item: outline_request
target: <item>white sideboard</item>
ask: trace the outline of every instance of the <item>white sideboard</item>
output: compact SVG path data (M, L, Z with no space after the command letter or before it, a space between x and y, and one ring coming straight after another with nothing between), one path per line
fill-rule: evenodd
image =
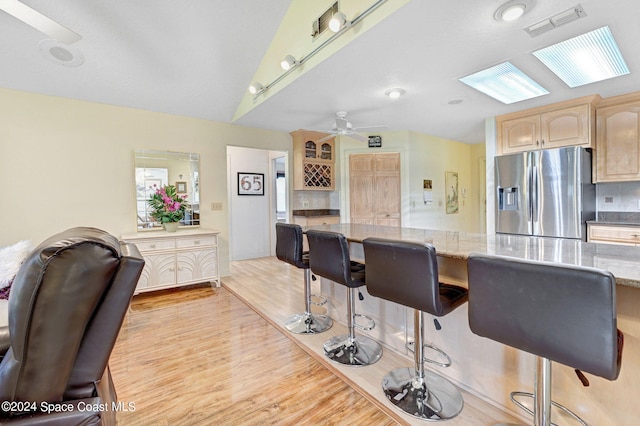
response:
M122 235L122 240L135 244L144 258L145 265L135 291L136 294L143 292L207 282L220 286L220 281L218 263L218 249L217 244L219 231L210 229L196 228L194 229L180 229L174 233L162 231L150 231Z

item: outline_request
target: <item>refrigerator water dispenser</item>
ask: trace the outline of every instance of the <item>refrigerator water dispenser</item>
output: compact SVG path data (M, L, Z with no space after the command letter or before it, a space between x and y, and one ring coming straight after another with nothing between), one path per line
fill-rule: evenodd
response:
M504 211L518 211L518 187L510 187L508 188L498 188L498 209Z

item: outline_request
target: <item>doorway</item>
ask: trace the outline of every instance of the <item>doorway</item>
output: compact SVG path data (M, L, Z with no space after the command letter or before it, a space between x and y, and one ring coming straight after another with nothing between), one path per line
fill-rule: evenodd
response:
M287 161L288 153L284 152L242 147L227 146L227 155L228 185L229 205L229 238L230 260L240 260L271 256L275 251L275 224L278 219L277 210L282 209L284 217L288 217L288 198L286 192L288 186L286 171L288 166ZM243 188L239 189L239 181L240 177L248 174L261 183L259 190L249 193ZM278 198L282 199L281 191L277 189L278 185L285 187L284 202L278 208Z

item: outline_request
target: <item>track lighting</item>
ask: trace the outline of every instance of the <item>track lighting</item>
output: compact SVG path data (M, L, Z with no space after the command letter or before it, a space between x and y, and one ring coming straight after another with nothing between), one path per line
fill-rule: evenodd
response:
M256 95L264 91L264 86L256 81L249 86L249 92L254 95Z
M347 22L345 14L341 12L337 12L337 13L333 15L333 16L329 22L329 26L330 30L336 33L343 29L346 26Z
M286 71L288 71L300 63L291 55L288 55L280 62L282 68Z

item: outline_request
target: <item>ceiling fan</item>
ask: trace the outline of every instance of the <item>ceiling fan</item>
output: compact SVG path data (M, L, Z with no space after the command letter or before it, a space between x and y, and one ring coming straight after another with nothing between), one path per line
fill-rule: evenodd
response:
M379 125L360 127L353 127L351 122L347 121L347 112L343 111L338 111L335 115L335 122L333 127L328 130L322 130L322 132L329 133L331 134L317 141L320 142L327 140L337 135L345 135L360 141L365 142L369 140L365 137L357 133L362 131L388 127L388 125Z
M38 30L51 38L56 40L61 43L68 44L74 43L82 39L80 35L39 12L32 8L17 0L0 0L0 9L10 15L20 20Z

